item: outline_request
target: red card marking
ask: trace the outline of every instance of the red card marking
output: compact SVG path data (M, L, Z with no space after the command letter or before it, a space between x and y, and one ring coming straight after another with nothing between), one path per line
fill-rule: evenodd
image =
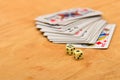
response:
M95 43L97 44L98 45L102 44L103 43L99 41Z
M57 21L54 19L49 20L52 22L53 22Z

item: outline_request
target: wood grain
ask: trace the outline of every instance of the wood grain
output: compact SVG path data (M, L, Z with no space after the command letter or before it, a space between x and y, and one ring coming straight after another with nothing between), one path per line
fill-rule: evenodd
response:
M119 18L120 12L120 0L53 0L55 1L49 0L0 0L0 80L120 80L120 47L119 49L120 43L120 16ZM116 23L117 25L116 29L109 48L107 50L91 49L81 49L85 52L84 58L83 60L77 61L73 59L73 56L69 56L65 54L65 44L56 44L49 42L46 38L42 36L42 33L38 31L35 27L35 24L34 19L38 16L55 12L61 10L72 8L76 8L78 7L89 7L103 12L103 18L109 22L107 23Z

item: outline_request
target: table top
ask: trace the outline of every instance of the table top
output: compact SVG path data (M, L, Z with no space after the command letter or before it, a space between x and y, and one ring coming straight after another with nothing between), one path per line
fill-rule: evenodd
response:
M120 80L120 52L119 54L120 48L119 50L120 42L120 31L119 33L120 27L120 16L119 18L120 12L120 0L106 0L102 1L98 0L75 0L77 1L71 0L56 0L52 1L48 0L1 0L0 3L0 80ZM70 56L66 55L65 46L65 44L55 44L51 42L48 41L47 38L43 37L42 33L38 30L35 27L35 23L34 19L38 16L47 14L55 12L62 10L73 8L77 8L79 7L84 7L84 8L88 7L93 9L98 10L103 12L103 18L109 22L107 23L113 23L117 24L113 37L110 44L109 48L105 50L95 49L82 49L85 54L84 55L84 59L78 61L74 60L73 56Z

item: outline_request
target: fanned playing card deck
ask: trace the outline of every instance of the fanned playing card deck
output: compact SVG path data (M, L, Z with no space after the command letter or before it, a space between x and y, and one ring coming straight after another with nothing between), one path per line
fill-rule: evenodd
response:
M40 16L35 19L36 20L36 24L35 22L37 28L40 29L41 32L45 32L42 34L49 39L48 40L53 42L54 43L70 43L74 45L75 47L82 48L100 48L105 49L103 48L108 48L110 41L112 38L113 33L115 29L116 24L108 24L106 20L102 19L102 12L98 11L88 8L73 8L75 9L70 9L62 11L57 12L52 14Z

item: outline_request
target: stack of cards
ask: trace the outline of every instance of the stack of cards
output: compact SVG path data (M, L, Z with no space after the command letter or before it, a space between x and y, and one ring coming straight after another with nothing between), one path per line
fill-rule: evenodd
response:
M52 41L54 43L72 43L75 47L84 48L108 48L108 46L110 42L112 36L116 25L114 24L108 24L106 20L103 20L101 16L102 14L102 12L98 11L88 8L73 8L75 9L71 9L62 11L47 15L37 17L35 20L36 20L36 26L41 32L45 32L44 33L43 35L47 37L49 41Z

